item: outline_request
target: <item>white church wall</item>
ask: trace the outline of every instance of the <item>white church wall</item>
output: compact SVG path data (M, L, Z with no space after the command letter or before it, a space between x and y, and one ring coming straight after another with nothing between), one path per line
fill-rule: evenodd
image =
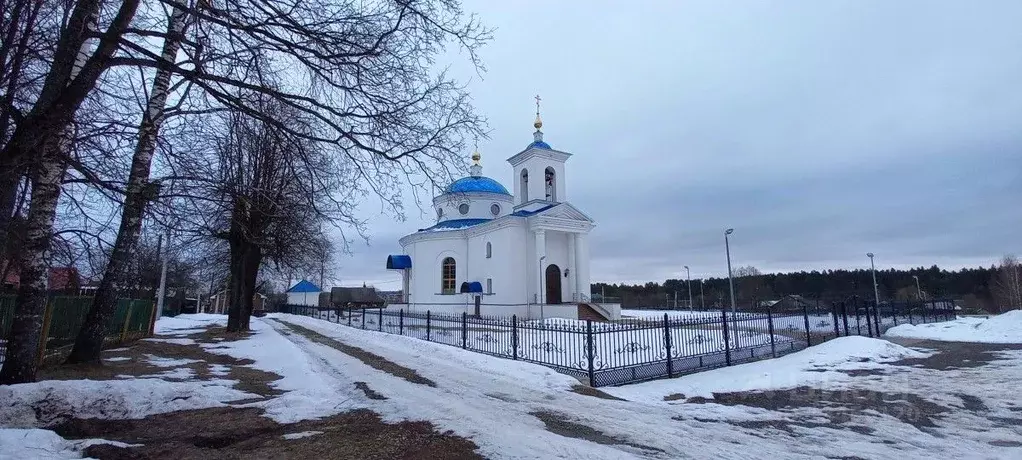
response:
M437 304L445 304L461 302L457 294L442 294L441 273L441 265L444 258L449 257L454 258L456 278L455 291L460 287L460 283L466 278L468 258L464 238L446 240L422 240L409 244L405 251L412 257L412 276L409 303L418 304L426 303Z
M442 209L443 215L437 220L442 221L464 219L491 219L507 215L512 212L514 203L511 196L493 193L458 193L442 195L434 199L434 208ZM462 214L460 208L462 204L468 205L467 214ZM499 208L498 214L493 214L491 208L495 203Z
M550 265L556 265L559 271L558 279L561 289L561 298L562 302L571 302L573 287L568 285L567 279L564 275L564 271L568 266L567 238L570 234L553 231L545 231L546 249L546 258L544 261L543 271L544 293L543 291L544 301L549 301L546 296L547 287L546 270Z
M522 290L524 273L520 267L524 267L521 251L515 249L521 247L521 239L517 237L519 226L509 226L469 238L468 242L471 253L471 258L468 269L468 281L477 281L482 284L484 292L480 303L489 304L517 304L526 302ZM492 293L487 292L487 279L492 280ZM491 249L490 258L486 257L487 242Z

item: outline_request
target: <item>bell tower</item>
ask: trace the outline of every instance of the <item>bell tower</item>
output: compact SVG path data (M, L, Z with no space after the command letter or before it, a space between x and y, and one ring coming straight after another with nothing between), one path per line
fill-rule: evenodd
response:
M536 95L536 117L533 125L536 130L533 134L534 140L522 151L507 160L512 166L514 171L513 184L516 209L532 203L541 206L567 201L565 194L565 163L571 154L553 149L549 144L544 141L542 129L543 125L540 114L540 105L541 97Z

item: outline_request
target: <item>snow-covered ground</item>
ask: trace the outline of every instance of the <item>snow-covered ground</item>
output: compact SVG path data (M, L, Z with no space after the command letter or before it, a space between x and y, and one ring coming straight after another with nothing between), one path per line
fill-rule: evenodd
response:
M482 455L489 458L643 458L800 459L841 457L918 459L949 458L1022 458L1018 427L998 420L1019 420L1013 387L1022 373L1022 351L998 352L996 365L940 370L892 362L902 359L923 359L935 352L907 348L877 339L847 336L775 360L761 361L678 378L603 389L621 401L571 392L579 381L539 365L499 358L410 337L356 329L303 316L272 314L251 320L254 333L246 339L203 345L208 351L253 360L252 366L284 376L272 384L284 394L247 405L264 408L268 417L284 422L315 418L359 408L371 409L387 421L424 420L476 442ZM14 451L14 458L41 458L30 449L41 447L52 459L79 456L84 442L64 441L50 431L33 429L47 425L30 406L46 402L81 417L136 418L161 411L219 405L253 396L230 387L232 380L169 382L158 379L50 382L0 387L0 457ZM842 412L837 420L827 406L767 408L761 405L728 404L712 398L714 393L755 390L776 390L805 386L828 390L866 390L883 392L898 401L923 398L948 410L923 428L903 421L902 415L870 409ZM157 323L166 339L224 321L222 316L184 315ZM340 349L353 346L417 373L425 383L385 372ZM314 341L290 324L300 326L322 336ZM315 433L303 431L286 435L295 442ZM695 396L709 398L708 402L685 401ZM977 400L987 415L975 410Z
M1022 343L1022 310L1013 310L990 318L962 317L953 321L938 323L914 325L906 324L889 329L885 334L894 337L948 341L972 342L985 343Z
M675 379L667 379L603 389L609 393L629 400L662 401L664 397L674 394L712 398L712 392L733 392L792 388L808 384L834 383L838 381L853 379L841 371L883 369L883 363L908 358L923 358L931 354L914 350L882 340L856 336L850 336L835 339L783 357L736 366L711 370Z
M435 382L436 387L413 383L378 371L341 352L292 334L291 338L308 353L322 358L320 371L335 378L340 393L354 381L363 381L388 400L366 402L388 420L425 419L476 442L484 456L495 458L680 458L819 458L841 456L868 458L1009 458L1022 452L1011 441L1018 435L1009 425L999 426L963 410L959 393L978 394L991 410L1010 414L1011 395L1002 385L1022 370L1022 354L1012 355L993 368L942 375L940 371L888 364L895 359L924 357L931 353L898 346L882 340L857 337L842 338L777 360L759 362L679 378L605 390L628 401L606 400L566 391L578 381L539 366L494 358L416 339L349 328L301 316L270 315L281 322L299 325L341 342L374 352ZM827 417L827 411L812 407L772 410L751 406L664 401L663 396L685 392L706 396L718 391L789 388L805 385L826 389L872 388L889 392L894 396L912 393L955 409L937 426L925 432L889 414L868 410L846 414L845 425L806 427ZM614 443L602 444L551 433L537 418L539 413L557 413L565 420L600 432ZM768 428L775 423L793 423L792 431ZM857 378L837 370L875 372ZM983 432L964 430L966 426L983 426Z

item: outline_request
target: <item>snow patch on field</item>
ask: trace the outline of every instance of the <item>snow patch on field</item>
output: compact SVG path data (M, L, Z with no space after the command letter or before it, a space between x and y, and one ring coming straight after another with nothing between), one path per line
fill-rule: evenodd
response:
M309 437L324 433L321 431L303 431L305 432L290 433L282 435L283 438L289 440L301 439L302 438Z
M201 362L201 360L191 359L176 359L160 357L150 354L146 354L147 360L148 363L158 367L175 367L182 366L194 363Z
M711 399L714 392L734 392L792 388L805 385L819 387L823 383L834 383L849 379L848 375L840 371L884 368L884 363L909 358L922 358L930 355L882 340L856 336L849 336L836 339L778 358L712 370L675 378L604 389L607 393L630 400L662 401L665 396L679 393L689 398L697 396Z
M885 335L893 337L947 341L988 343L1022 343L1022 310L1014 310L987 319L971 317L963 317L956 320L947 322L915 325L907 324L897 326L888 330Z
M46 427L67 418L140 419L149 415L184 410L224 406L224 402L259 397L224 385L227 381L173 382L160 379L137 379L103 381L87 380L45 381L0 387L0 426L19 428Z
M148 338L143 341L155 342L168 343L180 345L191 345L196 343L194 340L186 338Z

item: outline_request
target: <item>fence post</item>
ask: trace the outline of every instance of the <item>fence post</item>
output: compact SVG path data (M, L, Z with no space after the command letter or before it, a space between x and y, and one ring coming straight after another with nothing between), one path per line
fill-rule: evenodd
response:
M351 327L352 315L352 311L351 309L347 309L347 318L348 326Z
M517 360L518 339L517 320L517 315L512 315L512 356L514 360Z
M832 309L831 314L832 312L834 323L833 321L834 326L835 336L840 337L839 317L837 311L837 303L832 301Z
M383 311L383 308L379 308L378 323L378 330L382 332Z
M776 358L776 353L774 331L774 327L772 315L772 309L769 305L767 308L768 323L768 327L770 338L771 352L772 356Z
M911 301L906 301L906 307L908 315L909 324L914 324L913 319L912 312L912 308Z
M805 330L806 334L807 347L812 346L811 339L811 333L810 324L808 316L808 305L803 304L803 309Z
M48 339L49 332L52 320L54 305L51 299L47 299L44 315L43 326L41 332L38 350L38 363L41 365L45 357L45 353Z
M727 312L726 307L722 307L722 327L724 343L726 365L729 366L731 365L731 358L729 338L729 334L727 320Z
M894 326L898 326L897 314L897 310L893 300L890 303L890 308Z
M843 323L845 335L846 336L850 335L848 320L847 307L846 303L843 301L840 303L842 312Z
M364 308L362 308L361 311L361 329L365 330L365 321L366 313Z
M156 313L156 302L152 302L150 310L150 318L148 330L148 337L152 337L155 331Z
M403 335L403 309L399 309L399 335Z
M431 341L431 314L430 310L427 310L426 319L426 339L427 341Z
M594 387L596 386L594 380L594 357L595 353L593 344L592 321L590 320L586 320L586 328L587 350L588 374L589 384Z
M664 335L666 354L666 360L667 374L669 378L673 376L673 366L671 352L671 339L669 322L669 318L667 313L665 313L663 322L664 326Z
M467 348L467 313L463 311L462 316L462 347L463 349Z
M122 326L120 337L120 341L121 343L125 342L131 318L133 311L134 302L129 299L128 304L127 313Z

